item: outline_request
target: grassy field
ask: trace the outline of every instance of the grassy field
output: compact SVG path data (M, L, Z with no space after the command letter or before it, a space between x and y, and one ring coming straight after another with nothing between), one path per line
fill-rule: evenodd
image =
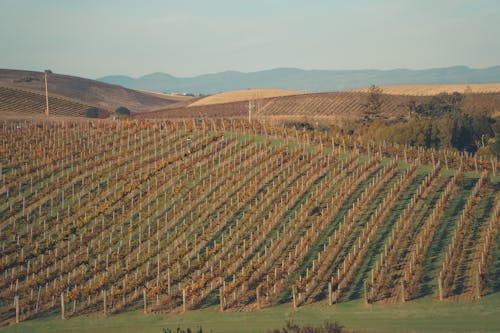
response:
M328 307L324 301L306 306L293 311L288 303L255 312L235 312L219 313L217 307L212 307L201 310L189 311L184 314L152 315L144 315L139 311L124 313L110 317L95 316L83 317L62 321L57 317L53 316L24 322L18 325L0 328L0 332L97 332L116 332L127 333L136 332L147 333L162 332L165 327L175 331L177 327L196 329L201 326L204 332L235 332L266 332L271 328L281 328L287 320L297 323L321 324L325 320L337 320L350 331L363 332L498 332L500 325L500 293L495 293L472 303L449 302L439 303L433 296L402 304L378 305L368 306L357 300Z

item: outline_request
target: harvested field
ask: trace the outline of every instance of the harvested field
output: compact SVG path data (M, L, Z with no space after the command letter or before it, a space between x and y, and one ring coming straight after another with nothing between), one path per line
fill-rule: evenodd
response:
M189 105L191 107L208 105L228 103L243 101L254 100L266 99L268 98L303 94L303 92L297 91L278 89L250 89L244 90L232 91L209 96L201 99Z
M490 83L486 84L426 84L404 85L389 85L380 87L385 94L396 95L428 96L436 95L442 93L451 93L455 92L464 93L491 93L500 92L500 83ZM353 92L367 92L369 88L364 88L362 89L354 89Z

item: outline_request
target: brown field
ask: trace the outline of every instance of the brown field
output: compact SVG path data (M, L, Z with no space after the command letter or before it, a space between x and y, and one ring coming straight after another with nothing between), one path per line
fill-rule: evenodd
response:
M385 94L398 95L428 96L436 95L442 93L451 93L455 92L464 93L491 93L500 92L500 83L490 83L486 84L426 84L404 85L389 85L380 87ZM366 92L370 88L364 88L360 89L351 90L357 92Z
M218 104L229 103L242 101L255 100L266 99L276 97L305 94L303 92L297 91L278 89L249 89L247 90L242 90L226 92L205 97L190 104L190 107L209 105Z
M363 111L363 105L366 99L366 92L335 92L331 93L319 93L294 95L261 99L257 99L252 110L252 117L261 119L284 120L309 120L331 122L359 119ZM206 117L248 117L248 103L244 101L219 104L196 105L192 104L188 107L179 108L173 107L137 115L142 118L175 118ZM384 95L383 115L387 118L394 118L406 116L407 110L405 106L410 99L422 102L428 99L424 96L415 97L394 95Z

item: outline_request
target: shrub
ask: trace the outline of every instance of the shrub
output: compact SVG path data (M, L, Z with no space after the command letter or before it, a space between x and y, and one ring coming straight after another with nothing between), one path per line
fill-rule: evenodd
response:
M95 107L91 107L86 110L85 116L89 118L98 118L99 116L99 109Z
M281 329L277 329L268 331L270 333L340 333L344 332L344 327L337 322L326 321L323 326L317 327L310 326L306 325L301 327L293 323L289 322L286 323L286 326Z
M125 107L121 106L115 110L115 112L116 116L121 117L130 117L130 113L131 114L129 109Z

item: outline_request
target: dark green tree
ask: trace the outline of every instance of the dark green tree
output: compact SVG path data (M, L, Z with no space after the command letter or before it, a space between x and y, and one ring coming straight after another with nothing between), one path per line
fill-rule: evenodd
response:
M119 117L130 117L131 112L130 111L128 108L121 106L115 110L115 114Z
M86 110L85 116L89 118L98 118L99 116L99 109L95 107L91 107Z
M368 89L368 94L367 94L365 103L363 104L364 110L362 116L364 121L369 122L373 121L374 119L378 119L383 118L381 113L383 104L383 96L382 89L377 86L373 85Z

